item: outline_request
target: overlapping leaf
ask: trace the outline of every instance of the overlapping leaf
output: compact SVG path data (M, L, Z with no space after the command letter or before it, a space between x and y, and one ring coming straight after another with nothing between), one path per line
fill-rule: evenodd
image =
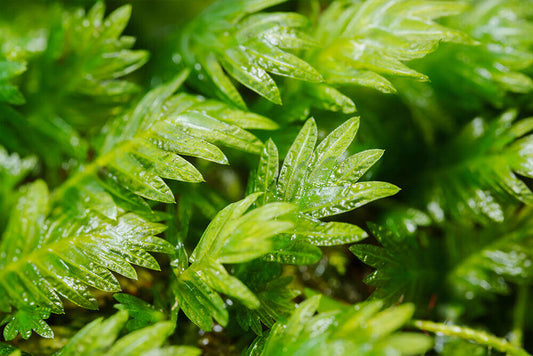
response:
M295 210L295 206L288 203L271 203L245 213L257 199L260 194L252 194L246 198L230 205L217 214L205 231L189 259L192 264L188 267L174 268L176 278L172 286L175 295L179 306L190 320L205 330L212 330L212 318L222 325L226 325L228 321L228 312L219 292L236 299L248 308L254 309L260 307L260 302L254 294L238 279L228 273L222 264L227 263L233 264L247 262L265 255L273 249L273 237L293 227L293 223L285 215L290 214Z
M115 221L92 213L80 219L63 211L60 216L50 216L49 194L46 185L40 180L27 187L13 210L7 227L2 237L0 245L0 311L9 312L14 306L17 312L4 330L5 337L10 340L20 331L26 339L29 335L26 328L28 324L20 322L20 317L30 319L36 308L45 308L54 313L64 313L61 297L85 308L95 309L99 306L90 291L90 287L110 292L121 290L120 286L112 271L129 278L136 278L137 274L131 264L153 269L160 269L158 263L147 251L169 253L174 249L169 243L155 236L164 230L165 226L146 221L132 213L119 212ZM44 336L50 337L50 332L37 321L34 330Z
M269 73L311 82L319 82L323 79L315 69L295 55L290 53L285 49L306 49L315 45L314 41L299 29L307 25L307 18L297 13L255 13L265 8L285 2L286 0L222 0L214 3L189 25L181 39L180 49L185 65L195 70L190 80L205 91L215 87L218 97L241 107L245 107L245 103L230 77L274 103L282 104L279 89Z
M407 304L382 310L383 305L379 300L371 302L365 302L351 306L337 305L336 308L323 310L319 307L320 301L320 296L314 296L300 304L287 322L275 324L268 336L258 338L248 351L248 355L325 355L329 354L342 355L411 355L422 354L432 346L432 339L424 334L397 331L410 320L414 311L413 305ZM318 308L319 313L314 315Z
M430 293L450 296L454 300L465 302L472 300L478 308L481 300L493 298L497 294L510 294L512 284L529 284L533 277L532 226L529 220L531 208L527 207L520 211L513 211L513 216L502 223L493 222L483 227L472 225L470 221L465 222L455 221L443 227L443 241L433 239L415 228L411 233L375 225L371 226L372 233L383 247L367 244L354 244L349 249L365 263L377 269L364 280L368 284L377 288L372 297L391 303L404 300L428 304Z
M20 350L19 350L15 347L9 344L2 342L0 342L0 355L4 356L11 355L19 355Z
M50 308L27 308L27 307L18 310L14 313L5 317L0 323L0 325L5 325L3 335L6 340L13 340L19 333L23 339L28 339L33 331L45 338L53 338L54 336L53 330L50 327L44 320L50 316Z
M127 312L131 319L126 324L126 329L129 331L134 331L157 323L165 320L165 314L161 311L156 309L155 307L136 297L125 293L116 293L113 297L120 303L113 306L118 310Z
M359 124L359 118L352 118L337 128L315 147L317 139L317 128L313 118L307 121L293 143L280 170L277 149L272 141L268 142L260 161L258 170L252 175L249 192L266 192L258 200L258 206L267 202L282 201L297 204L299 217L296 225L289 236L278 237L279 250L269 255L268 259L285 263L306 264L316 262L321 256L320 250L314 246L329 246L356 242L366 237L365 231L355 225L337 222L322 223L319 219L350 211L371 202L397 193L399 189L391 184L377 181L357 182L381 156L383 152L379 150L367 150L348 157L341 161L345 152L355 137Z

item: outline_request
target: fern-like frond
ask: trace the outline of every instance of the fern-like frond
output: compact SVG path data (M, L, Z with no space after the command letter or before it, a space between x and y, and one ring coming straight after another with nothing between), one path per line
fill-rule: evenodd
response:
M82 10L66 11L52 19L52 25L59 26L60 30L48 28L49 34L44 52L32 62L34 72L30 73L38 83L40 92L49 93L53 113L36 108L45 119L51 119L54 114L76 127L86 128L93 127L118 113L138 90L137 86L131 82L121 78L142 66L148 60L148 53L143 50L131 50L136 39L121 35L131 15L131 6L127 5L120 7L104 18L105 8L103 2L98 2L87 12Z
M57 171L64 163L65 158L68 157L72 160L67 164L62 167L68 169L86 159L88 148L88 144L75 129L58 116L48 120L36 116L26 117L14 108L10 106L0 102L0 129L2 133L0 139L0 143L9 150L17 152L22 155L31 155L39 157L45 167L48 168L47 173L48 179L58 185ZM46 146L46 150L42 149Z
M32 22L28 27L17 27L16 31L0 31L0 36L6 36L2 48L8 58L14 58L12 62L2 62L2 66L9 70L0 74L1 87L10 92L11 101L22 104L23 100L9 85L4 85L2 77L12 75L25 69L21 62L27 62L29 69L21 78L19 87L27 101L14 111L0 105L0 125L2 132L3 145L24 154L34 154L40 156L52 175L56 169L64 168L65 158L72 159L71 166L86 161L89 145L86 136L93 135L108 119L118 116L128 108L130 101L140 90L135 84L122 78L142 66L148 60L148 53L143 50L132 50L135 38L121 35L130 17L131 5L120 7L104 18L105 7L102 2L97 2L87 13L82 9L66 10L59 6L44 11L36 4L18 7L19 22ZM28 21L37 13L46 20L40 21ZM43 147L47 147L51 152L43 153ZM56 177L54 184L60 183Z
M60 313L64 311L61 297L85 308L96 309L98 306L90 291L90 287L110 292L122 289L110 270L132 279L137 276L132 264L158 270L160 266L147 251L166 253L173 252L173 247L168 242L155 236L166 228L162 225L148 222L132 213L119 212L115 221L96 214L89 214L81 219L64 211L58 216L50 215L50 205L48 189L42 181L38 181L25 188L25 191L12 211L9 222L0 242L0 311L9 313L13 306L16 310L15 318L4 330L6 339L12 339L20 331L26 339L29 335L17 315L32 321L35 308L43 308L54 313ZM39 325L34 330L44 336L50 336Z
M132 111L114 121L104 128L104 134L98 147L99 154L94 161L81 169L55 192L55 200L69 200L68 197L80 196L96 202L88 205L96 207L99 212L111 218L115 215L112 201L104 192L110 193L115 200L125 204L128 209L134 207L146 210L148 206L139 196L152 200L170 203L174 202L174 195L162 178L191 182L202 182L203 178L200 172L187 160L182 155L195 157L222 164L228 164L227 158L216 145L225 146L252 153L259 153L263 146L262 142L243 128L260 129L272 129L278 126L270 120L255 114L238 110L218 102L183 93L173 95L189 73L185 70L173 80L150 91Z
M319 219L350 211L371 202L397 193L399 189L391 184L377 181L357 182L364 174L381 156L384 151L378 150L370 150L361 152L343 159L347 149L355 137L359 124L359 118L352 118L337 128L315 147L317 139L317 128L313 118L307 121L294 141L280 169L277 149L272 140L268 141L257 170L251 177L249 192L266 192L258 200L258 206L267 202L281 201L293 203L298 206L298 217L297 224L287 237L278 239L280 250L268 256L270 260L285 263L305 264L316 262L321 256L320 250L314 246L329 246L356 242L367 236L364 230L355 225L338 222L323 222Z
M258 338L246 353L251 356L260 355L266 356L277 355L326 355L330 354L339 355L410 355L421 354L431 348L432 344L431 338L423 334L397 331L412 318L414 310L413 304L406 304L382 310L384 305L381 301L363 302L350 307L338 304L333 308L320 307L320 295L309 298L300 304L286 323L276 323L267 336ZM318 308L319 313L315 314Z
M295 55L290 53L285 49L305 49L315 45L314 41L299 29L307 25L308 21L305 17L297 13L256 13L266 8L285 2L286 0L221 0L214 3L190 23L181 38L180 53L186 66L193 69L192 82L205 92L214 88L219 97L242 108L246 105L230 77L274 103L282 104L279 89L269 73L312 82L319 82L323 79L315 69Z
M364 282L377 288L371 297L380 299L389 304L403 300L416 302L425 298L428 299L428 291L433 291L437 289L435 284L438 280L437 268L444 260L437 251L441 251L433 245L423 247L418 239L418 234L409 234L404 231L395 231L374 224L370 225L372 234L383 247L370 244L353 244L350 249L360 260L376 269L375 271L365 278Z
M431 75L433 86L447 100L446 104L457 105L471 109L479 109L485 104L502 107L508 93L525 93L533 91L533 81L527 73L527 68L533 64L533 39L531 35L533 28L533 0L490 0L488 1L470 1L472 5L471 9L460 16L451 18L446 22L448 26L463 31L480 42L478 46L465 46L457 44L443 46L442 50L429 57L420 66Z
M468 302L474 300L479 308L480 301L494 298L498 294L510 294L512 284L526 285L533 280L533 253L531 253L533 227L529 219L532 207L526 207L521 211L513 211L513 216L502 223L494 222L481 227L465 222L454 220L443 226L443 240L437 240L416 229L410 233L405 230L395 230L375 225L371 226L372 233L383 247L367 244L355 244L349 248L361 261L377 269L365 279L365 283L377 288L372 296L393 303L401 300L428 303L430 293L437 295L442 299L450 298L454 301Z
M91 322L84 327L76 334L72 338L66 345L55 354L57 356L87 356L101 354L113 356L169 355L190 356L199 356L201 351L196 348L188 346L162 346L175 329L173 322L163 321L155 324L129 333L118 338L128 319L128 313L125 311L121 311L106 319L99 318Z
M427 76L409 67L404 62L422 57L436 50L439 42L453 42L470 43L469 37L460 32L441 25L435 21L437 18L462 13L466 7L464 3L439 1L424 2L409 0L372 0L368 1L333 1L319 17L314 37L320 45L317 49L310 49L305 57L323 76L328 85L304 85L303 90L309 98L308 105L324 109L349 113L355 111L355 106L351 100L334 88L345 85L357 85L372 88L385 93L393 93L397 90L387 78L399 76L424 81L428 80Z
M20 350L19 350L15 347L7 343L1 342L0 340L0 355L4 356L13 355L19 355Z
M449 289L455 297L461 300L480 300L493 297L497 294L510 294L512 284L529 284L533 279L533 226L530 220L531 208L527 207L516 213L511 220L507 220L502 224L491 224L480 229L462 225L450 226L445 230L445 239L449 256L448 264L452 268L448 271L447 280Z
M104 18L105 8L103 2L98 2L87 12L80 8L68 10L57 7L53 10L45 11L42 15L46 20L26 28L18 28L16 32L7 32L4 47L7 56L27 61L30 68L24 80L31 84L25 86L28 104L24 109L30 121L33 115L48 121L58 120L54 116L59 117L65 125L73 125L79 128L85 129L101 125L102 121L120 113L124 109L134 93L138 92L138 87L131 82L121 78L142 66L148 60L148 53L143 50L131 50L136 40L132 37L121 35L129 20L131 13L131 6L127 5L120 7ZM11 73L15 70L19 72L25 68L23 64L14 66L15 62L3 62L2 67L9 65ZM21 17L34 15L34 4L28 4L28 9L20 9ZM46 96L47 99L35 97L35 93Z
M439 153L429 167L420 188L426 191L426 206L436 221L443 221L447 213L456 218L468 218L473 216L502 222L504 218L503 203L517 201L529 204L533 204L533 194L526 184L517 175L532 177L533 173L531 168L533 163L532 143L533 118L528 118L516 121L517 113L509 110L494 121L487 123L483 118L476 118L470 123L447 145L439 148ZM441 181L446 181L446 186L440 185Z
M189 259L192 265L174 269L176 277L172 286L175 295L179 306L192 322L207 331L212 329L212 318L225 327L228 322L228 313L223 300L218 293L222 293L236 299L248 308L254 309L260 307L260 302L254 294L238 279L228 273L222 264L228 263L233 264L247 262L265 255L273 250L273 237L293 227L291 219L285 216L294 212L295 206L288 203L271 203L245 213L258 198L260 194L252 194L246 198L228 206L220 212L216 216L206 229Z
M49 318L50 314L50 308L34 307L24 307L7 316L0 322L0 326L5 324L3 335L6 340L13 340L19 333L23 339L28 339L33 331L39 335L46 338L53 338L54 334L52 329L44 320Z

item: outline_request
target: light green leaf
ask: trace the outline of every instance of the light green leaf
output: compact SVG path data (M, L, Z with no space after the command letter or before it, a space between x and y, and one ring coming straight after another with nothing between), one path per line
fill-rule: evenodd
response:
M176 154L171 153L161 150L155 146L145 142L141 141L135 144L134 153L141 161L147 162L157 175L163 178L171 179L188 182L202 182L203 178L200 172L190 163Z
M300 218L295 228L290 232L298 238L306 241L315 246L333 246L351 243L359 241L367 237L367 233L358 226L346 223L336 222L331 222L325 223L306 218Z
M224 69L238 81L245 86L263 96L274 103L280 105L282 104L281 98L279 90L274 81L263 68L257 67L255 62L250 55L234 49L231 49L226 51L224 56L219 59Z
M285 264L302 265L309 265L318 262L322 256L321 250L317 247L302 241L297 241L278 249L277 250L266 255L264 259L271 262L277 262Z
M315 149L312 157L309 162L307 181L307 187L322 187L331 174L338 162L339 157L345 152L355 137L359 126L359 118L355 117L346 121L327 136Z
M263 145L254 135L236 126L222 122L204 113L195 111L182 114L175 118L173 122L177 126L182 127L184 131L207 141L230 147L236 148L246 152L259 153Z
M136 297L122 293L117 293L112 296L121 304L115 304L114 307L121 311L126 311L132 319L128 321L126 326L128 331L134 331L156 323L165 320L165 313L157 310L151 305Z
M130 355L132 356L141 355L145 352L157 347L161 346L168 336L171 334L175 327L174 323L170 322L160 322L156 324L133 332L121 338L108 350L106 354L111 356Z
M360 152L349 157L340 163L328 182L328 184L338 185L351 184L356 183L382 156L385 151L377 149L373 149Z
M278 176L279 164L279 160L277 147L271 139L269 139L261 155L259 165L251 182L251 193L262 192L268 192L273 190ZM266 193L258 197L258 204L263 205L271 199L270 194Z
M220 236L224 237L227 233L225 230L226 226L239 217L242 216L255 201L259 197L260 193L253 194L238 202L231 204L218 213L206 229L195 249L190 257L190 261L194 262L201 259L203 256L210 255L208 251L212 250L216 240Z
M288 320L277 322L273 327L268 335L256 340L249 352L255 352L264 356L284 355L322 355L333 354L342 356L355 355L414 355L428 351L433 344L428 336L421 334L393 332L400 326L407 322L413 310L413 305L404 305L379 312L383 305L379 301L371 302L364 302L351 306L340 303L330 303L331 307L328 311L321 311L320 304L321 295L314 295L299 305ZM390 321L390 325L385 326L382 333L375 328L377 322L381 325ZM400 339L407 342L398 346Z
M64 356L87 355L97 352L101 352L111 346L118 336L120 331L128 319L128 313L125 311L120 311L106 320L105 321L101 318L96 319L85 326L75 335L69 341L61 350L56 353L56 356Z
M317 108L337 112L339 111L346 114L350 114L356 111L356 106L352 100L333 87L323 84L318 84L316 85L309 85L304 87L305 92L309 95L312 100L312 105Z
M222 164L228 164L228 160L219 148L214 145L199 138L186 134L179 128L165 121L162 121L155 124L152 128L152 132L149 138L150 142L165 150L188 156L196 157Z
M201 58L199 60L202 64L205 69L207 73L211 78L213 82L220 90L229 101L235 103L237 107L245 109L246 105L243 100L240 94L226 74L224 72L220 64L213 53L209 53L206 57L204 62Z
M280 172L276 194L282 199L286 201L293 201L297 196L301 188L301 183L308 167L308 163L311 157L317 138L317 129L314 119L309 119L302 128L291 146L282 166Z
M38 247L42 238L40 228L44 221L49 211L49 195L47 185L42 181L39 180L29 186L26 186L21 196L13 210L6 229L0 242L0 268L4 268L9 264L17 261L21 256Z
M261 37L266 40L268 44L278 47L282 49L309 49L317 47L318 43L311 37L302 31L289 27L282 26L280 25L267 30L261 32Z
M173 193L161 178L154 173L145 169L136 159L125 154L124 156L115 158L117 159L108 166L110 170L109 175L117 180L125 183L127 188L133 192L146 198L167 203L173 203L175 202Z
M306 62L293 55L283 51L273 46L257 40L252 40L245 43L246 50L255 58L254 63L256 65L260 65L267 71L271 73L311 82L322 82L322 77L318 72Z
M294 205L286 203L271 203L253 210L235 221L228 226L229 233L224 242L224 244L219 250L215 250L211 253L222 263L240 263L260 257L268 252L272 249L272 243L271 238L279 234L288 230L294 226L292 222L283 220L274 220L292 212L297 208Z
M355 209L373 201L396 194L400 189L391 183L372 181L374 182L364 182L356 183L350 186L334 186L324 187L306 194L305 199L301 201L300 208L302 212L307 213L316 218L324 217L338 214Z
M228 319L228 312L225 308L224 302L220 296L207 285L200 276L196 275L196 272L189 268L183 273L179 277L172 286L177 301L179 306L191 321L200 327L203 331L210 331L212 328L212 317L223 326L227 325Z
M260 303L256 296L238 279L228 274L222 265L208 258L206 258L201 265L202 269L198 271L201 275L205 275L210 286L212 288L225 295L233 297L239 300L248 308L254 309L259 307Z

